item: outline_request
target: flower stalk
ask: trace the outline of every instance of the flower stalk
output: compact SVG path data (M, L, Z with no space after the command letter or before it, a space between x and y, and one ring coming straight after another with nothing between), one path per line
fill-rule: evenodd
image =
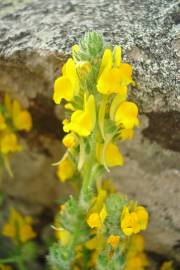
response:
M138 108L136 104L127 100L129 86L134 84L131 65L122 62L120 46L113 47L105 43L101 34L94 32L86 34L72 49L72 57L67 60L62 69L62 74L55 80L53 99L58 106L64 99L65 107L68 112L67 117L63 122L64 133L69 133L63 138L63 143L67 148L66 153L58 166L57 174L62 183L69 179L73 182L78 181L80 187L79 196L70 198L63 206L56 218L55 224L58 229L57 237L58 241L50 250L49 260L54 269L69 270L85 269L108 270L120 269L125 270L130 270L128 263L128 252L131 240L139 232L146 229L148 221L148 214L144 207L140 206L135 202L129 200L117 192L110 181L109 187L103 176L105 172L109 172L111 167L124 165L124 159L116 143L133 138L133 128L139 125ZM141 260L142 270L148 265Z

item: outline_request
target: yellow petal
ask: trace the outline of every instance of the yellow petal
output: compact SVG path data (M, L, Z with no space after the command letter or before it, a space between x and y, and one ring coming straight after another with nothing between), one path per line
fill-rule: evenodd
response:
M77 140L74 134L72 133L70 133L68 134L64 137L62 142L63 142L64 145L68 148L72 148L76 145L77 141Z
M16 235L16 233L15 226L14 226L11 224L8 223L4 225L2 232L3 235L10 238L15 239Z
M57 171L57 175L60 180L60 181L64 182L68 179L70 179L73 175L75 171L75 167L71 160L68 158L63 159L60 163L59 163Z
M101 224L101 219L98 213L94 213L90 214L90 215L87 220L87 224L92 228L97 228L101 227L102 223Z
M120 236L118 235L110 235L107 240L107 243L111 245L113 248L114 250L116 248L119 243L120 239Z
M11 152L16 152L21 151L22 147L18 144L16 135L12 133L8 133L10 134L6 134L1 138L0 145L0 150L2 153L3 154L7 154Z
M124 162L123 156L121 154L118 147L114 144L113 143L109 143L106 149L105 156L106 163L108 167L118 166L122 166Z
M114 97L110 107L110 116L111 120L114 120L115 113L117 110L120 104L126 100L127 96L127 91L126 93L120 94L118 94Z
M114 52L115 64L117 67L120 66L121 60L121 47L119 46L115 46Z
M20 228L20 241L23 242L23 243L28 241L36 237L36 233L33 231L32 227L28 224L23 224Z
M105 49L102 59L101 65L100 67L100 71L99 73L101 74L105 67L106 68L111 68L112 66L112 54L111 50L107 48L108 49Z
M60 104L62 99L64 99L68 101L72 100L74 92L73 91L73 86L71 82L67 77L63 76L58 78L57 78L54 85L54 92L53 99L56 104Z
M67 132L71 130L72 131L83 137L88 137L94 128L96 122L96 118L95 105L94 96L90 95L87 100L85 98L84 110L78 110L72 113L71 120L72 121L68 122L69 121L63 122L64 126L64 131Z
M101 210L99 216L100 214L101 223L103 224L107 216L107 212L106 207L104 204L103 207Z
M138 113L138 108L136 104L135 103L124 101L126 102L121 103L116 112L115 115L114 119L117 125L121 125L126 129L131 129L139 124L139 121L137 117Z
M31 116L29 112L25 110L22 111L15 117L14 122L15 127L19 130L24 130L28 132L29 131L32 129L32 120Z
M137 206L135 212L138 218L141 230L145 230L147 228L149 216L147 211L144 207L140 206Z
M73 90L73 95L77 95L79 91L80 85L79 80L76 69L75 63L73 59L71 58L69 58L65 65L64 65L62 70L63 76L68 78L71 82Z
M122 129L120 132L120 139L123 140L131 140L133 138L134 134L134 130L132 129Z
M70 243L71 237L71 233L68 231L64 229L61 229L59 232L59 238L61 242L62 246L64 246L68 245L69 241Z
M98 161L102 164L103 164L103 160L105 159L105 165L109 167L118 166L122 166L124 164L124 160L123 157L120 152L118 147L114 144L112 143L108 143L110 144L105 145L105 150L103 144L97 144L96 147L96 157ZM105 157L103 157L103 154L105 154Z

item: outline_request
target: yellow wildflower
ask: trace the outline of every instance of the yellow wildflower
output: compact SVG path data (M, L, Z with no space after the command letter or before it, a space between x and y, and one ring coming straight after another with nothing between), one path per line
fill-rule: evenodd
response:
M115 120L116 125L121 126L126 129L131 129L135 126L139 125L139 121L137 115L138 117L138 108L136 104L131 102L125 101L120 104L116 112L114 118L114 122Z
M104 202L106 198L107 194L108 193L104 190L100 189L98 192L98 193L97 197L95 197L91 207L88 213L88 216L87 221L88 225L92 228L100 228L103 224L107 216L106 206L105 206Z
M166 261L168 262L164 262L161 267L160 270L173 270L173 262L171 261Z
M18 144L17 140L17 136L15 134L11 133L7 133L3 135L0 141L0 150L2 154L8 154L8 153L21 151L22 147Z
M120 136L121 140L131 140L132 139L134 134L134 130L132 129L122 129L120 132Z
M64 137L62 141L64 145L68 148L74 148L72 147L76 146L77 140L74 134L72 133L67 134L65 137Z
M87 98L85 95L84 108L84 110L78 110L72 113L71 120L69 123L67 120L63 122L64 126L64 131L66 132L73 131L79 135L85 137L89 136L90 134L93 130L95 126L96 118L96 114L94 97L95 96L91 95Z
M125 270L144 270L149 264L148 260L145 254L144 253L140 253L135 256L131 257L128 258L126 263Z
M21 107L20 103L16 100L14 100L12 104L12 117L14 126L19 130L24 130L28 132L29 131L32 129L32 119L30 114L27 110L23 110Z
M62 245L65 246L68 244L71 238L71 233L68 231L62 228L59 228L61 229L57 231L58 237L58 238L61 242Z
M119 243L120 239L121 238L117 235L110 235L107 240L107 243L111 245L113 249L115 249Z
M85 243L86 248L88 248L90 250L101 249L104 243L104 239L102 235L103 234L98 234L92 238Z
M3 235L12 239L15 239L16 235L16 229L14 225L15 224L6 223L3 228L3 232L2 230Z
M121 63L121 51L120 47L117 46L115 49L114 56L114 66L113 63L113 57L112 52L108 49L107 48L104 52L100 69L100 75L97 84L97 89L100 93L105 94L110 94L114 93L125 94L127 93L127 86L134 81L132 81L132 69L131 65L123 63Z
M140 234L136 234L132 236L131 239L129 248L128 252L128 256L132 257L139 253L142 253L144 250L145 245L143 236Z
M22 242L23 243L27 241L36 237L36 233L33 230L31 224L32 226L32 219L27 217L24 217L13 208L12 208L10 212L10 216L8 222L4 225L2 233L5 236L10 238L14 240L18 240Z
M96 157L98 161L102 164L104 164L109 167L118 166L122 166L124 162L123 157L120 152L118 147L114 144L112 143L110 143L106 145L101 144L97 144L96 147ZM104 148L105 146L105 150Z
M107 213L105 205L104 205L100 212L98 213L94 212L90 214L87 220L88 225L92 228L100 228L103 224L107 216Z
M128 206L125 206L122 213L121 218L121 228L125 235L130 235L134 233L136 234L142 230L144 230L147 228L148 220L148 213L144 207L140 206L135 207L135 209L134 210L130 212Z
M88 264L88 266L92 268L93 267L96 265L97 259L102 249L104 248L105 242L104 238L102 234L98 233L98 234L89 240L85 243L86 248L92 251L91 256L91 258Z
M32 228L30 224L23 224L20 229L20 241L24 243L24 242L28 242L27 241L36 237L36 233L32 230Z
M4 118L2 114L0 114L0 131L1 131L7 128L7 126Z
M75 167L73 163L69 158L66 158L62 160L59 164L57 170L57 175L59 179L63 182L64 182L68 179L70 179L73 175L75 171Z
M20 104L17 100L15 100L12 102L9 96L6 94L4 99L4 103L5 103L6 110L9 116L12 117L13 124L14 126L17 130L21 130L30 131L32 128L32 119L30 113L26 110L22 109L22 108Z
M72 58L69 58L67 62L64 65L62 69L62 76L56 79L54 86L54 93L53 97L54 101L56 104L60 104L62 99L64 99L68 101L71 101L75 95L77 95L79 91L79 81L74 61Z

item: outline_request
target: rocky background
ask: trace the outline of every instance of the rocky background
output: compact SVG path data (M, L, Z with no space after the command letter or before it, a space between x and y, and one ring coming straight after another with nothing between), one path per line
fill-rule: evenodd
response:
M50 165L60 159L64 150L60 142L63 135L60 121L63 117L62 108L56 108L51 100L54 79L59 75L59 70L69 55L71 46L83 35L85 31L94 30L102 32L106 40L117 44L121 44L123 48L123 59L134 66L134 78L137 84L130 94L130 98L137 103L140 108L141 118L141 127L137 132L136 137L133 141L120 146L126 158L126 163L124 167L115 169L113 173L119 190L128 194L130 198L135 199L147 206L151 217L149 229L146 233L147 250L180 261L180 89L178 67L180 52L180 8L176 0L75 0L0 0L0 93L6 92L17 99L32 112L34 127L30 135L22 136L25 151L16 155L12 161L12 167L14 174L14 178L10 178L5 172L1 182L1 189L8 194L8 200L14 202L22 211L36 216L52 218L53 208L58 197L64 198L70 191L67 185L60 184L56 177L55 168Z

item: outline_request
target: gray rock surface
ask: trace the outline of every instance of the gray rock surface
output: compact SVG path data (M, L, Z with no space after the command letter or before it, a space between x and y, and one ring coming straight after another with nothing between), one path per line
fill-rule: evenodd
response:
M58 141L63 132L58 132L58 118L62 119L63 112L56 109L51 101L53 82L70 51L70 47L82 36L84 32L93 29L103 33L107 41L123 45L123 59L131 63L134 68L134 78L138 85L130 93L130 98L137 102L140 107L142 115L142 127L138 132L135 140L121 147L127 161L125 167L114 171L119 189L148 206L151 217L149 230L146 234L147 242L147 248L158 253L171 256L180 260L180 213L179 209L180 189L180 89L178 68L180 53L179 8L177 0L98 0L64 0L0 0L0 92L6 91L12 96L17 98L32 111L34 126L33 132L27 138L28 146L31 150L31 154L22 153L13 160L14 175L14 182L6 174L2 182L3 189L13 198L25 202L32 207L31 211L36 213L51 205L61 192L53 168L49 165L61 156L63 151ZM22 159L25 163L22 168ZM19 190L24 190L20 195Z

